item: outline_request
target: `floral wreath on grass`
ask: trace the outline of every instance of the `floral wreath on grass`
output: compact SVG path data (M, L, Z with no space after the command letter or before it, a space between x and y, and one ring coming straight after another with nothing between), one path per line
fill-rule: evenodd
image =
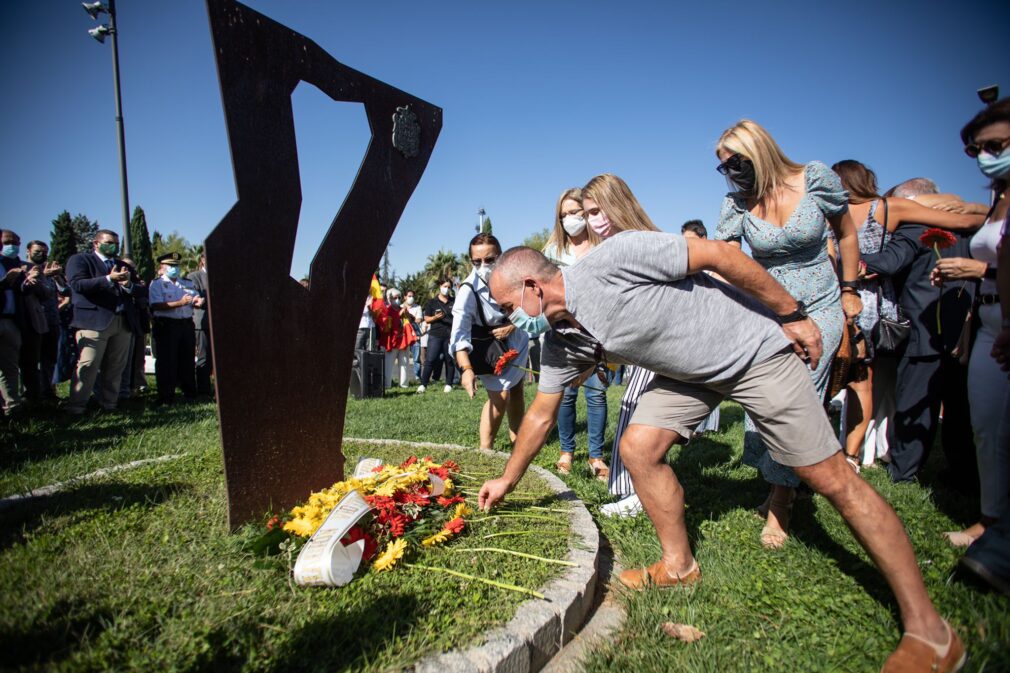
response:
M367 476L350 478L310 495L305 505L294 507L287 515L274 517L266 524L269 532L277 529L302 539L309 539L323 523L337 504L352 491L357 491L372 509L370 513L356 523L341 541L345 545L364 540L363 562L370 562L374 571L391 570L411 548L426 548L445 543L462 532L466 525L464 517L471 514L463 495L455 492L453 477L459 473L459 466L451 460L438 464L431 457L419 458L412 456L399 465L379 465Z
M538 591L500 581L459 572L448 568L424 566L409 561L431 548L449 543L462 534L468 525L496 519L529 518L562 524L555 516L546 516L547 512L562 513L566 511L534 506L529 508L545 512L536 514L502 513L471 518L475 513L466 502L466 497L453 481L462 478L475 479L462 473L458 464L450 460L437 464L433 458L412 456L398 465L380 464L365 474L352 477L310 495L306 503L267 520L265 532L252 541L251 550L260 554L287 553L290 560L301 552L320 529L342 501L356 498L365 501L357 513L368 509L338 541L343 546L359 545L362 549L361 562L377 573L399 566L425 571L444 573L508 590L543 598ZM465 553L501 553L550 564L574 566L573 562L541 557L515 550L485 546L466 546L451 551ZM530 534L526 532L507 531L485 535L483 539ZM566 529L539 530L538 534L569 535Z

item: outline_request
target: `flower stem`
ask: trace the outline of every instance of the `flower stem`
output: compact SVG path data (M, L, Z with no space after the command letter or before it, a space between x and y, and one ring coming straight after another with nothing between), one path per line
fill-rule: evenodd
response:
M491 519L500 518L531 519L546 521L559 524L564 523L555 517L533 514L524 514L505 513L489 515L471 520L472 524Z
M578 564L568 561L546 558L512 550L489 547L466 547L462 548L454 548L447 550L453 553L472 552L492 552L503 553L529 559L540 561L545 563L577 567Z
M556 530L553 529L549 530L521 531L508 531L484 535L482 539L489 539L498 537L513 536L538 535L562 535L567 536L570 532L567 530Z
M936 313L937 327L937 331L938 335L942 334L941 315L942 293L943 293L942 280L939 288L940 294L937 303ZM942 258L938 244L934 242L933 248L937 258L938 263Z
M465 579L473 580L500 588L530 595L543 600L544 595L538 592L519 586L491 580L444 568L426 566L408 563L403 564L407 568L441 572Z

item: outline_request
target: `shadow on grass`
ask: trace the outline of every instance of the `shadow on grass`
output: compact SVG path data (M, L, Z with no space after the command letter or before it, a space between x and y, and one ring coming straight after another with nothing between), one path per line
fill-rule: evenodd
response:
M114 483L86 484L50 495L15 501L0 511L0 551L20 542L49 519L60 516L86 513L90 516L100 512L116 511L137 504L153 505L166 501L180 493L193 490L190 485L182 483L165 483L154 485L145 485Z
M97 639L115 620L117 615L114 611L94 605L71 601L59 601L52 606L52 613L63 618L36 624L24 625L25 629L16 631L0 630L0 642L12 644L17 643L16 647L1 647L0 662L6 669L39 667L45 665L57 664L73 654L81 643Z
M10 439L4 451L0 453L0 472L14 472L27 463L62 456L79 450L85 446L89 452L99 452L114 447L129 437L140 435L148 431L163 431L167 424L189 424L205 420L208 413L207 404L188 403L162 407L154 406L148 398L121 400L119 409L111 412L89 408L82 416L71 416L54 407L38 407L9 422L8 432Z
M389 646L390 641L406 637L418 626L422 618L431 618L418 609L418 601L413 596L397 594L384 594L373 597L368 603L341 614L316 618L297 628L275 656L274 671L361 670L367 662L374 662ZM202 670L211 671L239 671L241 667L213 666Z

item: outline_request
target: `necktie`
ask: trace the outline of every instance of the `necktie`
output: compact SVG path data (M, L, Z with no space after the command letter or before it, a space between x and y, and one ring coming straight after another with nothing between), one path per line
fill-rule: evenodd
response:
M114 264L114 260L110 259L109 259L104 260L104 261L107 271L111 273L113 269Z

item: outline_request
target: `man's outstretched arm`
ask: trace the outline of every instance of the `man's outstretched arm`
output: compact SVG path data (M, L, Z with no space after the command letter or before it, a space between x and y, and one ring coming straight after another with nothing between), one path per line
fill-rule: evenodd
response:
M478 506L485 511L489 510L515 488L532 461L542 448L551 429L555 424L564 392L554 393L538 392L523 418L515 444L502 476L497 479L486 481L480 489L478 496Z
M733 286L753 296L777 315L784 316L797 310L798 303L761 265L742 252L738 247L724 242L704 239L687 239L688 257L688 274L709 269L717 273ZM801 358L808 360L811 368L816 368L823 350L820 332L815 323L808 318L804 320L782 324L786 336L793 342L794 349Z

